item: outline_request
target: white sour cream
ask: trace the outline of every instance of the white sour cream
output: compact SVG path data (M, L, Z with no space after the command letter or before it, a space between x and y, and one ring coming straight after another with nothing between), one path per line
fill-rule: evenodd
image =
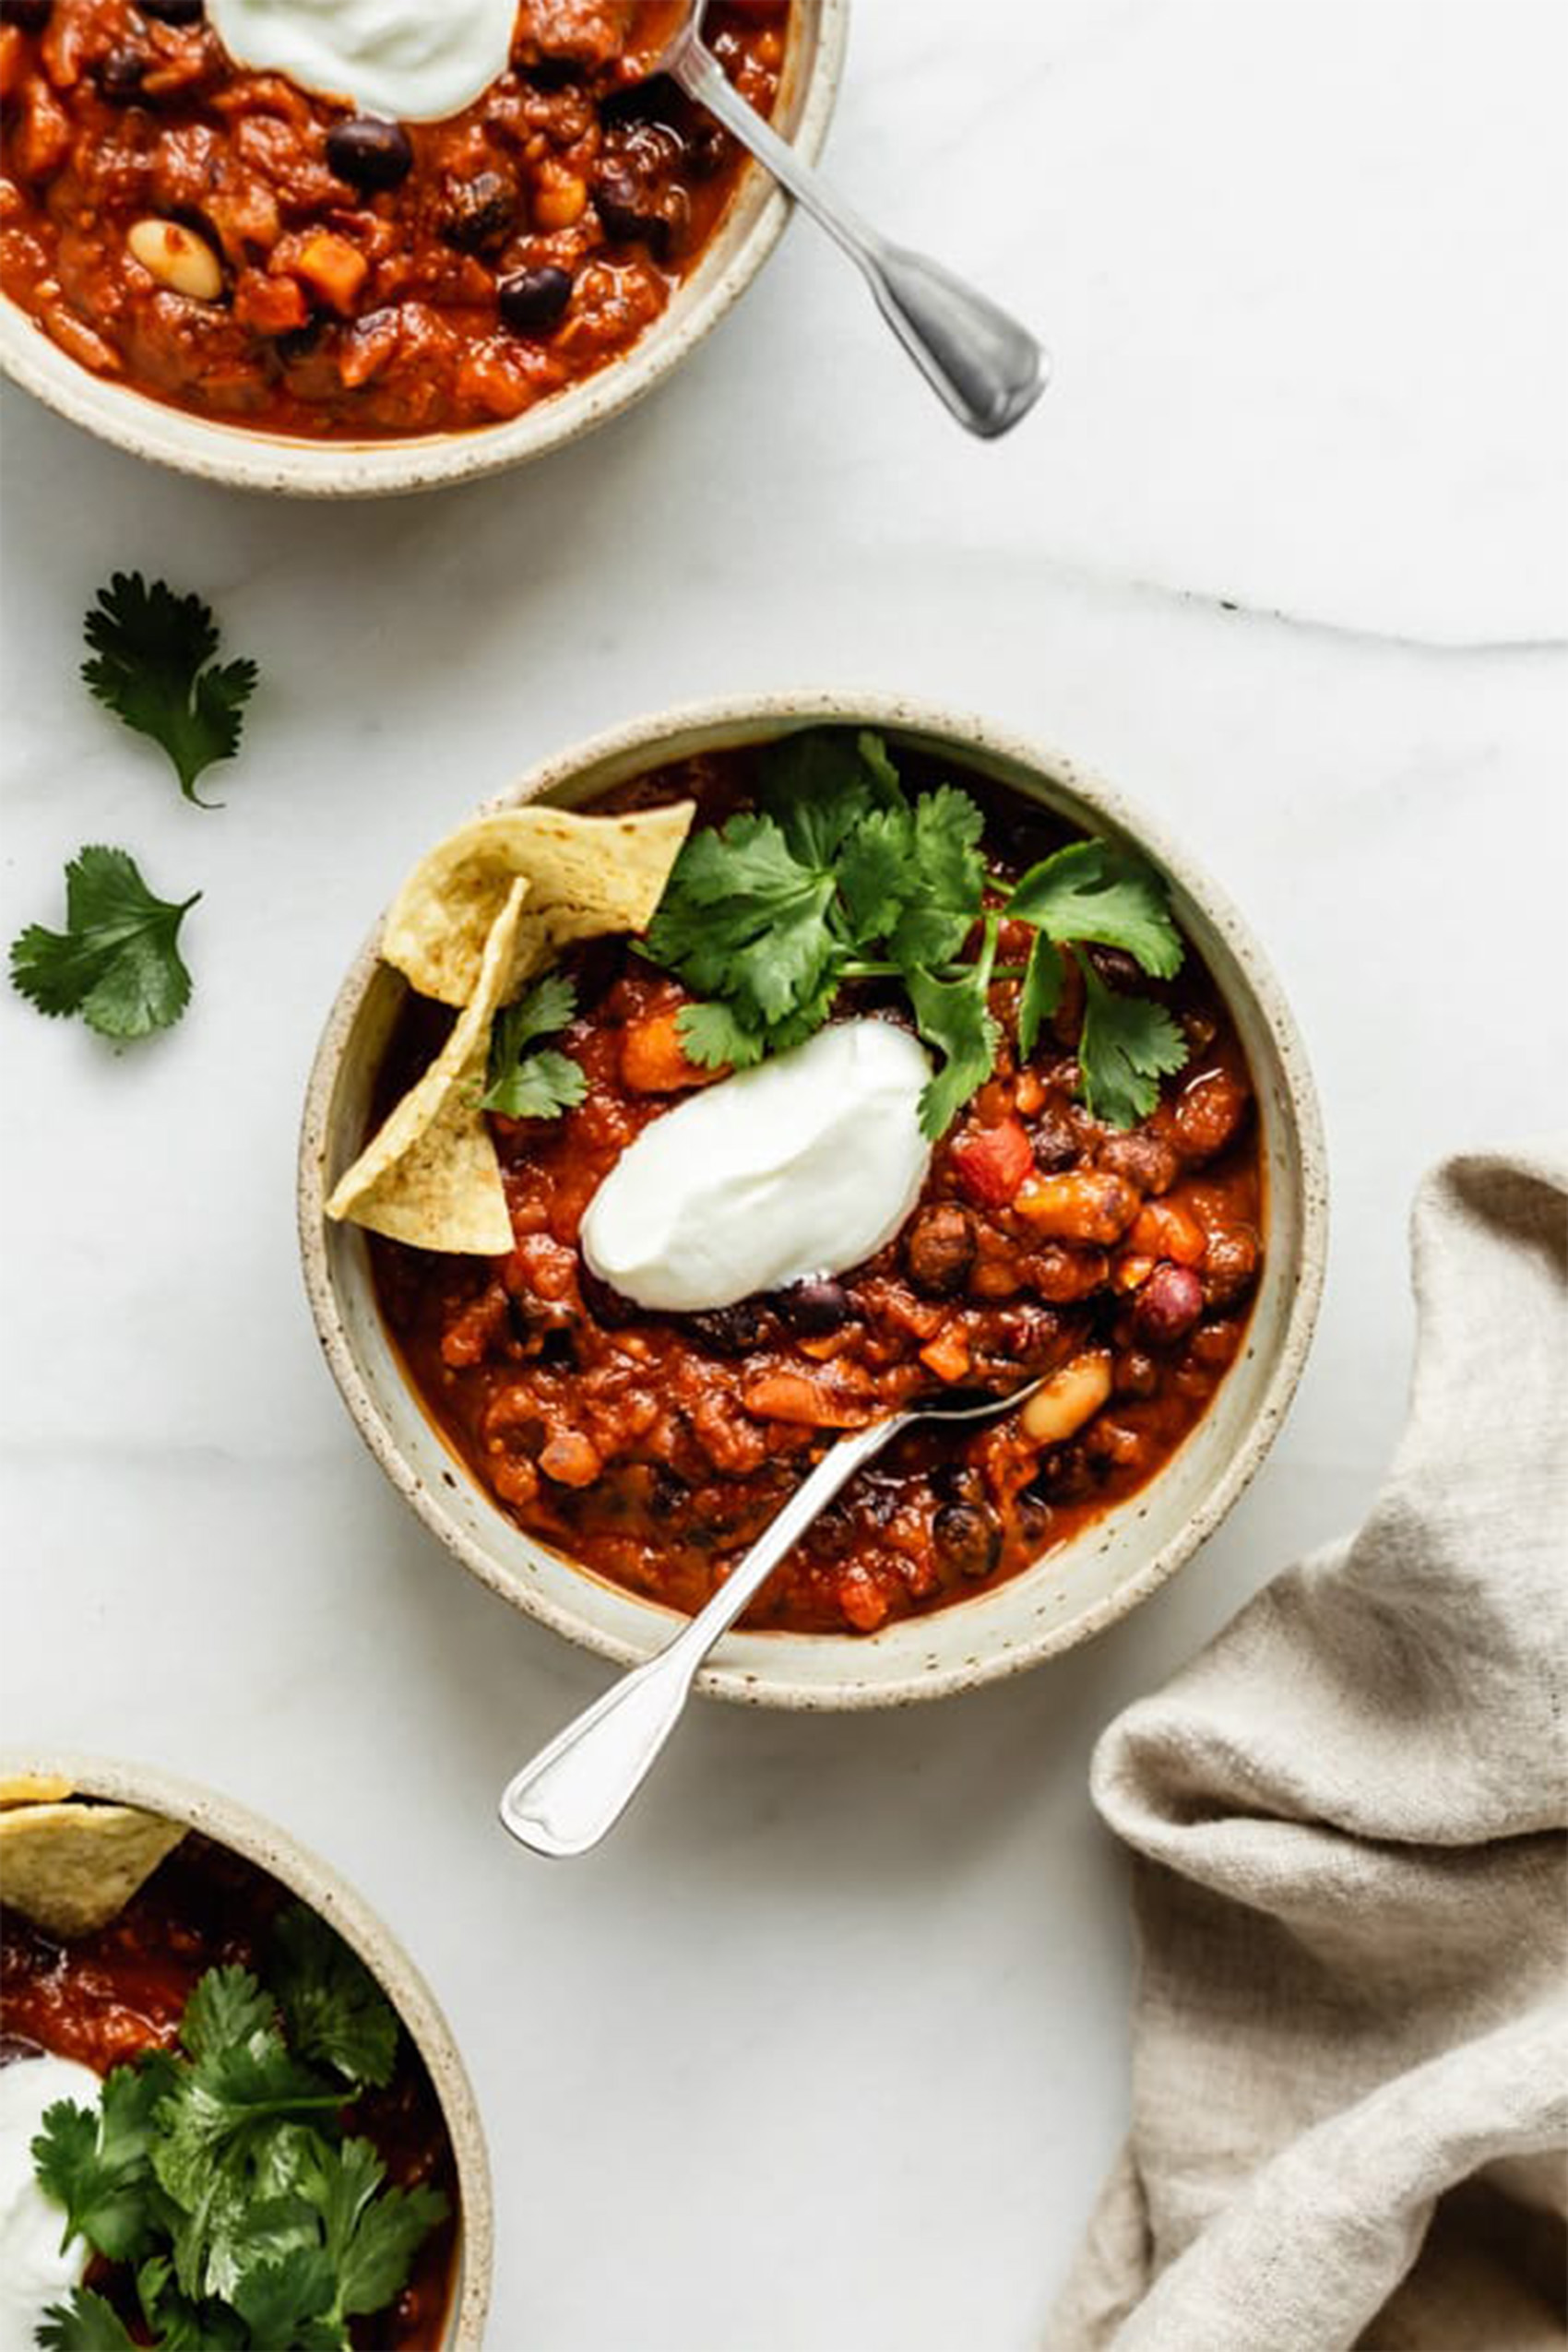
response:
M208 18L232 59L253 69L279 72L313 93L346 100L365 113L405 121L434 121L457 113L479 98L508 65L517 0L208 0Z
M97 2073L77 2062L47 2054L0 2065L0 2352L35 2352L36 2332L49 2305L65 2299L85 2274L89 2251L79 2238L63 2254L64 2212L43 2196L36 2182L30 2147L48 2107L64 2098L96 2108L101 2086Z
M898 1232L923 1187L932 1151L919 1126L918 1105L932 1066L918 1040L883 1020L864 1019L829 1027L797 1050L713 1085L649 1125L625 1151L590 1202L580 1233L585 1258L594 1274L641 1307L666 1312L709 1311L808 1277L835 1274L861 1264Z

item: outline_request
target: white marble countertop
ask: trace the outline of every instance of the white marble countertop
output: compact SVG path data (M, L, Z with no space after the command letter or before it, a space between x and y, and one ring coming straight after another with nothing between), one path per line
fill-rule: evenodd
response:
M487 2114L503 2216L493 2343L516 2352L1003 2352L1032 2343L1123 2122L1129 1962L1123 1871L1085 1796L1089 1747L1115 1709L1164 1677L1273 1570L1363 1510L1400 1421L1410 1343L1403 1225L1413 1180L1438 1153L1541 1131L1561 1105L1564 572L1563 88L1568 18L1553 0L859 0L832 160L871 214L1012 289L1055 349L1058 382L1035 418L998 448L967 443L894 352L854 281L802 223L739 312L655 401L537 471L441 497L331 512L266 504L154 475L7 393L4 402L5 932L58 916L60 863L87 840L124 841L167 894L207 893L186 927L196 999L173 1037L119 1059L4 997L4 1735L158 1759L249 1800L339 1863L402 1935L447 2004ZM319 1022L350 951L416 850L534 757L622 717L708 692L807 682L905 688L983 709L1101 766L1225 882L1271 948L1308 1036L1324 1098L1336 1197L1331 1279L1313 1365L1274 1457L1225 1529L1163 1595L1087 1652L980 1696L890 1717L791 1719L699 1706L636 1817L585 1865L535 1865L504 1839L492 1803L506 1773L605 1673L468 1583L402 1512L359 1446L319 1360L297 1281L291 1195L296 1113ZM112 567L139 565L206 592L266 678L220 814L183 807L156 755L110 723L76 682L80 613Z

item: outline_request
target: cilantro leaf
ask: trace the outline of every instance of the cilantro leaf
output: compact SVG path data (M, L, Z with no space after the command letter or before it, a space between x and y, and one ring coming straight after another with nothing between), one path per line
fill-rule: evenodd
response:
M1064 985L1065 968L1062 950L1045 932L1039 931L1031 945L1019 1002L1018 1034L1020 1055L1027 1061L1033 1053L1043 1024L1054 1015L1060 1004Z
M729 1001L749 1026L766 1028L796 1012L815 997L842 956L842 948L827 919L835 890L834 873L801 863L776 821L763 814L734 816L723 828L687 837L646 938L653 959L676 970L697 995Z
M152 2151L153 2169L160 2185L187 2215L203 2216L214 2194L218 2169L227 2159L250 2154L261 2127L338 2111L344 2097L292 2057L275 2028L253 2032L245 2041L209 2051L184 2070L156 2112L160 2132ZM189 2292L188 2273L181 2278Z
M250 2329L252 2341L260 2346L289 2346L292 2352L316 2352L316 2346L347 2346L350 2338L341 2320L331 2320L337 2285L333 2264L325 2248L318 2243L295 2248L278 2259L259 2263L247 2269L235 2287L232 2301Z
M1149 1115L1158 1100L1158 1077L1181 1070L1188 1057L1188 1045L1181 1029L1165 1008L1148 999L1114 992L1099 978L1086 956L1078 956L1086 991L1085 1013L1078 1050L1085 1103L1093 1116L1114 1127L1129 1128Z
M558 1051L524 1051L533 1039L561 1030L574 1016L576 1007L576 989L563 975L548 974L497 1016L492 1036L486 1087L480 1107L514 1118L553 1118L584 1100L587 1091L587 1076L575 1059Z
M247 2043L253 2035L268 2033L275 2022L278 2006L249 1971L235 1964L208 1969L195 1986L183 2014L180 2031L181 2043L194 2060L219 2054L232 2043Z
M194 788L207 767L237 753L243 726L243 710L257 682L256 665L244 659L216 664L220 636L209 607L196 595L178 596L160 581L148 588L140 574L115 573L85 618L85 637L93 656L81 671L92 694L132 729L158 742L169 755L186 799L206 807Z
M148 2242L152 2223L153 2178L149 2162L154 2112L174 2079L172 2062L154 2052L134 2066L117 2067L103 2083L96 2112L68 2101L58 2101L46 2109L31 2147L36 2180L44 2195L65 2209L64 2243L78 2236L96 2251L115 2261L133 2259Z
M943 1064L922 1093L920 1108L921 1132L933 1142L944 1134L962 1107L992 1074L1000 1032L988 1003L989 955L960 979L945 981L917 968L906 974L906 982L921 1037L944 1054Z
M278 1994L291 2047L303 2059L333 2066L351 2083L385 2087L392 2079L398 2053L398 2027L396 2014L369 1971L340 1936L305 1905L296 1904L281 1913L275 1926L268 1953L268 1974ZM570 1018L570 1001L559 1019ZM569 1001L569 985L558 983Z
M51 1016L79 1013L90 1028L119 1045L176 1023L188 1004L192 981L176 946L182 920L201 894L179 903L162 901L148 889L131 858L124 849L89 845L65 867L67 930L60 933L35 923L25 928L9 948L12 985L40 1011Z
M1181 968L1183 944L1170 913L1167 885L1152 866L1128 849L1099 838L1070 843L1026 873L1011 895L1005 911L1011 917L1029 921L1057 942L1089 942L1124 950L1153 977L1170 978Z
M852 738L844 730L808 729L781 738L766 747L759 761L756 799L759 808L778 826L793 856L809 868L826 871L858 824L879 806L900 804L903 792L881 739L868 731Z
M684 1005L678 1017L677 1028L686 1057L699 1067L713 1069L729 1064L737 1070L754 1066L762 1060L768 1048L767 1032L744 1026L732 1007L714 1001Z
M305 2192L321 2213L327 2249L338 2277L336 2312L346 2317L378 2310L395 2296L406 2279L415 2249L449 2211L446 2198L429 2187L382 2190L386 2168L370 2142L354 2137L324 2155L318 2171Z
M73 2289L67 2302L50 2304L37 2331L35 2342L47 2352L138 2352L136 2343L105 2297L80 2285Z

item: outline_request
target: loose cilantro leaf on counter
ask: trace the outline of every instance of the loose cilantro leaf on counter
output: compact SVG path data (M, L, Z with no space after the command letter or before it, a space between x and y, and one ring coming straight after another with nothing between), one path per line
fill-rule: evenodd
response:
M268 1954L269 1984L235 1965L209 1970L195 1987L181 2022L179 2051L148 2053L104 2082L97 2112L57 2102L33 2143L34 2170L42 2193L65 2209L66 2242L77 2236L117 2267L135 2263L134 2287L147 2332L160 2352L343 2352L351 2319L383 2310L400 2294L420 2244L448 2210L439 2191L387 2186L385 2163L369 2139L346 2133L344 2109L368 2085L386 2087L396 2068L398 2021L373 1979L327 1924L301 1907L280 1914ZM82 2287L50 2311L41 2341L57 2352L115 2352L132 2342L108 2296ZM132 2282L123 2268L105 2283L122 2304ZM327 2080L306 2059L330 2065L339 2079Z
M1078 1049L1085 1102L1093 1116L1114 1127L1129 1128L1149 1115L1158 1100L1158 1076L1181 1070L1188 1057L1187 1040L1166 1009L1150 1000L1114 992L1098 977L1087 956L1078 957L1086 990L1085 1014Z
M303 2059L334 2066L348 2078L381 2087L390 2082L396 2062L398 2030L396 2015L370 1973L344 1942L304 1905L294 1905L279 1917L269 1952L269 1974L279 1998L291 2046ZM570 1004L561 1018L570 1018Z
M48 1016L79 1014L89 1026L118 1045L171 1026L182 1016L189 999L192 981L176 946L183 918L201 894L178 903L161 900L148 889L133 861L124 849L89 845L66 866L66 930L61 933L34 923L24 929L9 948L12 985Z
M574 1017L577 1001L573 984L558 974L548 974L497 1016L492 1037L486 1087L480 1107L516 1119L555 1117L584 1100L588 1080L578 1062L558 1050L537 1050L534 1040L561 1031Z
M699 1066L745 1068L805 1040L828 1019L845 982L882 979L902 985L921 1037L943 1059L921 1106L926 1134L939 1136L994 1069L1001 1032L989 998L1001 919L1035 929L1016 1010L1020 1051L1028 1058L1063 999L1066 951L1087 944L1122 950L1154 978L1172 977L1183 954L1162 878L1130 849L1099 838L1071 843L1033 868L1015 885L988 873L982 853L983 811L969 794L946 783L911 797L879 736L821 729L789 736L761 755L754 810L687 839L647 935L647 951L703 1001L683 1008L679 1028L686 1052ZM1170 1061L1180 1034L1161 1007L1136 997L1098 998L1078 1046L1086 1099L1113 1124L1145 1114L1129 1110Z
M130 728L160 742L172 763L185 798L206 807L194 788L207 767L234 755L240 744L244 707L257 684L257 665L246 659L217 663L220 637L209 607L196 595L178 596L160 581L148 588L140 574L114 574L85 618L85 637L93 655L81 672L91 692Z

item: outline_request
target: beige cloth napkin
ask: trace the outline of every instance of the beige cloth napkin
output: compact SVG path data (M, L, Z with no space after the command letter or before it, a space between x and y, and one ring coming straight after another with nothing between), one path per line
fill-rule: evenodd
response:
M1420 1342L1410 1418L1387 1483L1360 1534L1280 1576L1162 1693L1135 1705L1103 1735L1093 1767L1095 1802L1133 1852L1141 1969L1134 2020L1132 2130L1049 2334L1056 2352L1328 2352L1359 2345L1388 2352L1525 2352L1562 2343L1564 2149L1568 2144L1568 1888L1564 1880L1568 1401L1564 1309L1568 1165L1478 1155L1447 1162L1423 1183L1413 1221Z

